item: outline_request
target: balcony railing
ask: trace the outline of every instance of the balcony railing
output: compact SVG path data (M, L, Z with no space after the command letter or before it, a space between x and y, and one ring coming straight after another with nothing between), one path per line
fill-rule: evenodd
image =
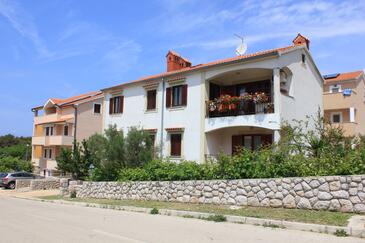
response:
M246 101L242 100L236 103L226 104L218 103L220 102L208 101L206 103L206 111L207 117L217 117L234 116L249 115L267 113L274 113L274 104L270 102L264 102Z

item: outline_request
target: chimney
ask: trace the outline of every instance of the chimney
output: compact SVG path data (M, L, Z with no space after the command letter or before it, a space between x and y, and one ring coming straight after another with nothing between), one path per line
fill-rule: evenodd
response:
M177 53L173 51L170 50L167 54L166 56L167 68L167 72L179 70L184 68L191 67L191 62L188 60L184 58Z
M306 44L306 46L308 49L309 51L309 48L310 40L299 33L298 34L294 40L293 41L294 45L299 45Z

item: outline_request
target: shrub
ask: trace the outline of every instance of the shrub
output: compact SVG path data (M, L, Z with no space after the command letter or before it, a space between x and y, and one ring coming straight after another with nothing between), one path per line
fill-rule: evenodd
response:
M70 193L70 198L76 198L77 195L75 190L72 190Z
M22 160L16 157L13 157L8 156L4 157L0 157L0 171L3 172L22 171L32 172L32 165L30 161L28 161Z
M338 237L346 237L350 235L343 229L337 229L334 234L335 235Z
M159 214L159 210L156 208L152 208L150 212L150 214Z

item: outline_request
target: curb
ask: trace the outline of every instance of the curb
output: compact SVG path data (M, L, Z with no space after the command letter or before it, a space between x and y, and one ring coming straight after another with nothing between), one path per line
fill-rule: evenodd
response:
M339 226L325 225L305 223L295 222L280 220L265 219L259 218L239 216L228 215L224 215L226 218L226 222L244 224L259 226L275 226L275 228L280 228L292 230L304 231L320 233L333 234L339 230L344 231L350 236L361 238L365 238L365 230L359 227ZM33 198L29 198L14 196L15 198L35 201L52 203L64 205L71 205L87 207L92 207L96 208L118 210L132 212L145 213L150 214L152 208L148 208L129 206L125 206L101 204L93 203L77 202L73 202L62 200L52 200ZM210 216L214 216L216 214L199 212L167 209L160 209L158 214L168 216L182 217L186 217L198 219L206 218Z

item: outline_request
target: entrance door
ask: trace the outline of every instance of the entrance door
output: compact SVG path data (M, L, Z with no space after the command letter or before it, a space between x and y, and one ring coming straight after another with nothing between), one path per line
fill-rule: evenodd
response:
M251 134L249 135L233 135L232 138L232 154L234 154L238 152L243 147L250 150L256 150L264 146L272 144L272 135L270 134Z

